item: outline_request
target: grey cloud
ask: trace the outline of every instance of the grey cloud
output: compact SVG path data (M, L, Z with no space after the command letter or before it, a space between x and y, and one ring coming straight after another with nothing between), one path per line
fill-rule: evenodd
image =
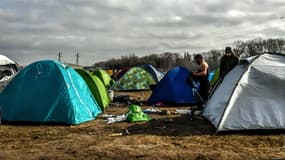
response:
M135 53L139 55L168 51L181 52L188 50L191 52L203 51L213 48L220 48L230 44L237 39L245 40L255 38L259 36L266 38L271 37L284 37L285 33L284 29L285 21L278 18L285 15L285 4L284 0L267 1L265 0L242 0L238 1L216 0L169 0L165 1L157 0L126 0L122 1L114 0L24 0L1 0L0 5L0 52L9 55L20 63L27 64L39 59L52 58L56 59L56 53L61 50L64 54L64 60L74 62L74 55L78 50L81 54L81 63L89 65L95 62L131 53Z

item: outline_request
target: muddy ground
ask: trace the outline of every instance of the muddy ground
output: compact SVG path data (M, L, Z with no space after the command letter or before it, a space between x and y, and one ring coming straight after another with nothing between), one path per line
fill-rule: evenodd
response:
M65 159L104 159L108 160L125 159L155 159L160 160L171 159L184 160L182 159L205 160L219 160L227 159L231 160L240 159L285 159L285 134L277 133L230 133L218 135L214 135L214 129L209 122L201 118L194 118L191 122L188 116L173 114L177 108L171 107L164 107L160 110L166 109L171 112L171 115L155 115L151 114L152 119L150 122L130 124L132 123L122 122L109 125L105 122L103 117L98 117L96 120L76 126L59 125L49 124L13 124L5 122L0 128L0 160L5 159L29 159L42 160ZM121 114L126 113L127 109L126 105L117 106L113 105L107 109L106 114ZM139 100L145 99L149 96L149 92L140 92L138 93L123 93L131 95ZM126 132L130 135L120 135ZM181 107L178 109L188 108L190 107Z

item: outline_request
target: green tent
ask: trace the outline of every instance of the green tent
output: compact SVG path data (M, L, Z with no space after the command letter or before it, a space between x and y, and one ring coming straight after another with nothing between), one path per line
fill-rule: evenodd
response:
M108 94L105 87L103 83L97 76L93 75L89 72L81 69L76 69L77 73L81 74L80 75L84 80L87 84L90 90L94 96L95 98L102 110L106 110L104 109L109 105L110 101Z
M112 79L109 74L105 71L101 69L96 69L98 70L93 71L93 75L96 75L99 79L100 77L100 79L103 83L106 88L109 88L112 84Z
M220 67L218 67L215 73L213 78L212 79L210 83L211 83L211 86L215 85L215 83L219 80L220 72Z
M148 90L150 89L150 85L156 84L156 80L154 79L152 75L142 68L140 67L133 67L124 74L112 87L113 90L118 91L125 91L144 90Z

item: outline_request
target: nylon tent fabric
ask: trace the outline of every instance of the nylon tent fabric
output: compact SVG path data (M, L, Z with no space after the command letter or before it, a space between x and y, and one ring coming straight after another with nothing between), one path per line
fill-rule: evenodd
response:
M148 90L150 89L150 85L152 85L156 84L156 82L150 73L149 73L140 67L133 67L118 80L112 87L113 90L118 91L133 91L144 90Z
M146 114L142 111L141 107L133 104L129 106L128 109L129 110L128 113L127 121L131 122L132 123L139 122L143 122L151 120L151 118Z
M220 67L218 67L217 70L216 69L212 79L210 81L211 86L214 86L219 79L220 73Z
M17 72L18 71L18 67L17 63L12 60L4 55L0 55L0 79L4 78L6 76L11 76Z
M285 102L285 56L276 54L263 54L253 59L249 58L247 63L243 63L234 68L228 75L226 75L222 83L217 88L213 95L210 97L204 112L204 117L208 119L216 128L218 132L223 131L246 130L258 130L281 129L285 129L285 110L284 106Z
M156 68L151 65L147 64L145 65L144 65L139 66L151 74L156 81L157 82L158 82L163 78L164 74L156 69Z
M93 95L98 103L102 110L105 110L108 106L110 104L110 100L106 89L103 83L97 76L93 75L89 72L82 69L76 69L76 70L85 81Z
M15 62L6 56L4 55L0 55L0 65L6 65L13 64L17 64Z
M94 71L93 70L93 75L95 75L102 81L106 88L108 88L112 85L111 82L112 84L112 79L107 72L101 69L99 69Z
M13 75L8 76L10 75L6 76L5 76L0 79L0 93L4 92L3 91L12 80L15 76L17 74L11 74Z
M0 105L2 108L3 120L10 121L41 122L48 122L65 123L75 125L95 119L97 115L101 113L101 109L94 98L87 85L77 72L71 68L57 61L46 60L44 61L39 61L29 65L19 72L13 80L9 84L5 90L1 93L0 100Z
M18 64L9 58L4 55L0 55L0 93L2 92L13 78L18 71Z
M213 79L216 72L216 70L211 72L210 72L208 76L208 79L211 83L212 78Z
M157 85L154 89L148 101L148 104L153 105L159 102L167 103L182 104L180 105L187 104L196 104L200 102L200 98L197 94L197 89L192 87L192 86L187 83L187 79L189 75L190 71L187 69L183 67L178 66L169 71L164 77Z
M112 78L116 81L120 79L130 68L123 68L125 69L121 69L113 74L111 77Z

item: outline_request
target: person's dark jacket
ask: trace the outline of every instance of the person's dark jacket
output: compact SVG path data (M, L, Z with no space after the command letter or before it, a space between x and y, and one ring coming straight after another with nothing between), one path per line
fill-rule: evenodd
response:
M220 67L220 78L224 78L228 72L229 73L235 66L237 66L239 62L239 58L237 56L233 55L229 56L224 56L221 58Z

